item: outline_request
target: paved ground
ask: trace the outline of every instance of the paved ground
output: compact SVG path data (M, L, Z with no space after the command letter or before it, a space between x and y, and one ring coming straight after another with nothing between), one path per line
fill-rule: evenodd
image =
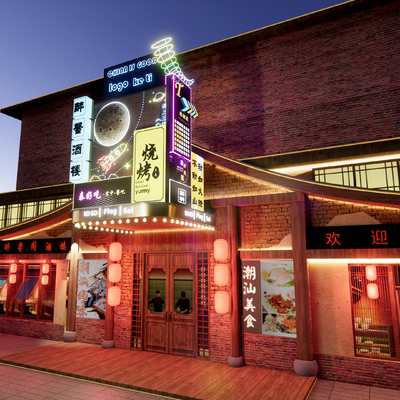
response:
M15 400L25 399L34 400L41 399L64 400L81 400L85 399L108 400L126 399L135 400L159 400L171 398L141 393L137 391L122 389L71 378L20 368L5 365L0 363L0 400L6 399ZM325 380L318 380L307 400L400 400L400 391L344 383ZM11 335L0 334L0 357L46 345L56 343L52 341Z

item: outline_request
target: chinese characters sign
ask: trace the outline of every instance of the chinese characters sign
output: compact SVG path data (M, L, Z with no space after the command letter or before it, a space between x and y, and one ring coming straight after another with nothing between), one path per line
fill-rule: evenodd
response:
M242 261L242 283L243 305L243 326L244 332L253 333L261 333L261 301L260 278L260 261Z
M169 85L171 94L171 100L172 104L170 108L170 123L169 128L171 136L171 145L170 152L190 162L191 156L191 115L185 112L185 103L181 101L184 99L191 102L191 89L183 83L174 75L166 76Z
M243 328L244 332L277 336L296 337L296 325L295 306L293 266L291 261L256 261L242 261L242 283L243 305Z
M132 201L131 197L132 179L131 177L124 177L122 178L88 182L74 185L74 209L115 205L118 204L130 204Z
M341 248L346 249L357 248L361 249L366 248L400 248L400 225L377 224L375 225L351 226L335 226L329 227L307 228L307 249L336 249Z
M47 239L25 240L0 241L0 254L43 254L50 253L48 254L59 253L67 253L70 251L71 243L71 238L63 238L61 239Z
M105 319L106 305L107 264L107 260L79 260L78 269L77 305L76 306L76 316L82 318L101 319Z
M165 201L165 156L166 152L165 131L164 125L146 129L135 132L134 142L135 144L134 169L134 189L133 197L135 202L155 201L160 202Z
M76 183L81 182L88 182L90 175L90 167L91 149L93 129L93 100L86 96L84 96L74 100L73 113L72 138L71 144L70 165L70 182Z
M192 198L192 208L198 210L204 211L204 162L203 158L192 152L192 161L191 176Z

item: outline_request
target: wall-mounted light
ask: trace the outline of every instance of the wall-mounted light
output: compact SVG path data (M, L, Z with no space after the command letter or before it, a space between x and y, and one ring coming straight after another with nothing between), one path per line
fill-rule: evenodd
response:
M221 314L226 314L229 310L229 294L225 291L218 291L216 292L215 293L215 309L216 313Z
M216 239L214 243L214 257L216 261L224 261L228 259L228 242L224 239Z

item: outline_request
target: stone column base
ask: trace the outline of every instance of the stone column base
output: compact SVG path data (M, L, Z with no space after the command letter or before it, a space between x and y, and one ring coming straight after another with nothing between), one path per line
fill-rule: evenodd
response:
M234 357L230 356L228 360L228 362L229 366L234 367L242 367L244 364L244 360L242 356L238 357Z
M297 375L310 377L311 376L317 376L318 370L318 365L316 361L316 360L311 361L307 361L301 360L296 359L294 362L294 370Z
M102 347L105 349L107 349L115 347L115 340L102 340Z
M75 342L76 340L76 332L74 331L65 331L63 334L63 341L66 342Z

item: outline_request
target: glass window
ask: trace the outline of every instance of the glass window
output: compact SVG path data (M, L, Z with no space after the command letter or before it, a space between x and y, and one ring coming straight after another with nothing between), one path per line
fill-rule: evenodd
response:
M349 266L350 272L350 288L352 295L352 311L354 324L353 331L356 357L380 358L382 359L395 357L395 349L393 337L393 329L394 319L392 315L392 310L390 302L388 276L388 267L380 265L359 265L355 266Z
M5 217L6 206L2 205L4 206L0 206L0 228L4 228L2 227L6 226Z
M166 308L165 299L167 298L166 289L166 273L161 269L152 269L149 274L148 289L148 307L151 312L164 312ZM159 298L164 299L164 303L157 299L156 291L160 291Z
M15 224L21 222L20 219L20 204L12 204L7 206L7 222L6 224L7 226Z
M35 202L28 202L30 203L26 203L22 204L22 221L24 221L35 217L37 214L36 215L37 203Z
M54 209L54 205L55 201L53 200L48 200L44 201L39 201L38 210L38 215L41 215L46 213Z
M314 177L315 181L348 186L352 186L380 190L400 191L398 168L398 161L390 161L388 162L381 162L377 163L361 164L351 166L336 167L314 170Z
M188 305L190 305L186 313L187 314L193 313L193 274L187 269L178 269L174 275L174 291L175 309L176 313L181 313L185 314L184 308ZM182 292L185 292L185 298L182 297ZM179 307L180 311L176 308Z
M7 291L8 271L8 265L0 265L0 315L5 315L6 305L7 295Z

